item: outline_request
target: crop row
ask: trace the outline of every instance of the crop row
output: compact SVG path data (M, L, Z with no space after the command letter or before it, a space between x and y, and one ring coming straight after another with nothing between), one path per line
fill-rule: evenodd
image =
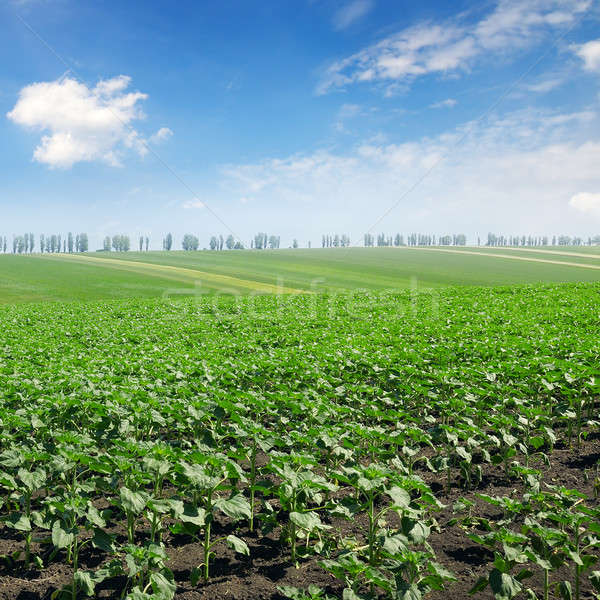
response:
M430 536L443 530L438 518L446 500L458 489L501 512L500 519L477 516L466 498L456 503L453 524L471 541L494 553L488 574L471 582L473 594L489 588L496 598L559 596L580 599L583 593L600 593L600 573L593 570L600 546L600 513L596 496L546 481L557 448L578 448L598 436L598 285L450 290L435 298L400 293L336 298L254 298L251 308L221 300L216 311L214 302L132 302L82 305L6 307L0 312L0 528L15 544L3 558L7 574L64 562L71 580L52 597L101 596L110 581L117 598L174 598L178 579L169 567L176 540L198 550L188 583L199 590L211 580L213 566L226 546L247 562L255 549L275 536L287 561L299 568L313 560L337 582L328 587L279 585L281 594L290 598L398 598L416 600L440 589L451 590L456 577L435 554ZM492 468L522 492L509 497L485 495L486 473ZM540 572L544 585L528 587L527 581Z

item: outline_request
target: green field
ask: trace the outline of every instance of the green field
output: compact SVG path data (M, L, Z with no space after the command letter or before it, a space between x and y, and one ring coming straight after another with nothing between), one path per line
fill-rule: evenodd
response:
M203 294L295 293L306 291L395 290L413 287L436 288L447 286L485 286L586 281L600 281L600 259L595 258L598 248L563 248L538 250L495 248L349 248L332 249L210 252L91 253L86 255L64 255L0 256L0 303L47 301L89 301L133 297L172 297Z
M600 255L589 249L436 248L432 247L209 252L160 252L115 254L0 256L0 600L18 598L172 600L191 598L262 600L450 600L502 598L550 598L557 585L583 600L600 588L600 572L594 570L600 549L600 447L598 306L600 302Z
M415 295L410 289L394 293L269 295L233 302L231 298L207 297L171 302L153 299L129 299L90 303L42 303L0 306L0 598L122 598L128 600L242 599L247 600L464 600L475 587L474 600L554 597L555 586L573 590L572 600L591 599L600 582L596 563L600 550L599 338L598 325L599 284L576 284L446 288ZM61 259L14 259L11 264L46 265L85 276L85 268L125 278L138 274ZM145 258L183 264L244 258L224 255L153 255ZM372 256L429 258L431 253L349 252L365 268ZM248 256L257 261L298 260L294 252ZM324 253L333 262L341 253Z

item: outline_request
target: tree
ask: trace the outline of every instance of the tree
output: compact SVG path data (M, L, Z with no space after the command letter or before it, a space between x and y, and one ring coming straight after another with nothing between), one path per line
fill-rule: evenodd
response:
M149 249L149 237L146 237L145 240L145 249L147 253Z
M69 232L68 235L68 251L69 253L73 253L74 247L74 240L72 232Z
M218 241L216 237L214 236L212 236L210 240L209 245L211 250L216 250L218 247Z
M142 236L140 236L139 241L139 251L142 252L143 250L144 241L144 237Z
M226 247L230 250L234 248L235 244L235 240L233 235L230 234L227 238L225 242Z
M185 234L182 241L182 246L183 250L188 251L194 251L198 250L199 245L199 241L197 237L191 234Z
M298 249L298 241L299 240L295 239L293 241L292 247L296 249L297 247Z
M169 252L172 248L173 240L172 234L168 233L163 242L163 249Z
M41 253L44 253L45 249L45 238L44 234L41 234L40 237L40 249Z
M89 248L89 244L88 237L87 233L82 233L80 234L79 235L79 251L82 252L88 252Z
M259 232L259 233L254 236L254 247L259 250L268 248L267 247L268 239L266 233Z
M103 250L107 252L110 252L111 250L111 238L108 236L107 235L104 239L103 244Z

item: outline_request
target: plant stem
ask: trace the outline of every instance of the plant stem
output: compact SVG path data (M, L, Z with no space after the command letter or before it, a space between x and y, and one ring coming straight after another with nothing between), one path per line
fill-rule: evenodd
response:
M251 465L250 488L250 510L249 531L253 533L254 527L254 517L255 495L255 489L254 489L256 477L256 442L254 442L251 457Z
M374 498L372 492L369 496L369 509L368 507L369 525L368 539L369 549L369 564L372 565L374 564L374 556L375 534L375 519Z
M209 578L209 570L210 548L211 520L209 515L209 519L205 526L204 552L204 571L203 576L206 583Z
M75 540L73 547L73 568L72 593L72 600L76 600L77 596L77 588L76 577L78 566L78 555L77 540Z

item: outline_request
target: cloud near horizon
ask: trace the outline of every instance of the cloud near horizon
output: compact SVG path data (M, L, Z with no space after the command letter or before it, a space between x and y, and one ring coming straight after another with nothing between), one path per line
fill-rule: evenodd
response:
M194 199L183 202L182 207L187 210L194 209L203 209L206 207L205 203L196 198Z
M147 94L139 92L126 92L132 78L121 75L110 79L100 81L92 88L72 78L66 77L56 81L33 83L21 89L17 103L7 116L13 123L44 133L33 155L34 160L48 165L52 168L62 168L67 169L80 162L102 161L112 166L120 166L124 148L132 150L142 157L148 152L146 141L130 124L134 121L146 117L137 104L147 98ZM169 137L162 128L156 135L162 131L161 138Z
M584 214L600 217L600 193L579 193L572 197L569 203L572 207Z
M487 234L488 228L511 233L568 233L571 229L594 225L569 209L570 200L583 189L600 189L600 142L586 139L586 131L600 122L599 115L593 112L564 113L528 109L505 115L496 115L485 123L471 122L432 138L397 144L366 140L345 151L320 150L313 153L266 160L255 164L231 165L223 169L224 185L231 194L252 194L257 205L273 206L275 210L303 213L325 206L339 224L339 231L354 232L352 215L363 214L363 233L375 224L375 231L441 231L440 223L450 231L465 230L466 235ZM584 197L577 206L596 206L600 199ZM377 220L392 206L396 207L380 224ZM407 195L403 196L422 176L424 180Z

